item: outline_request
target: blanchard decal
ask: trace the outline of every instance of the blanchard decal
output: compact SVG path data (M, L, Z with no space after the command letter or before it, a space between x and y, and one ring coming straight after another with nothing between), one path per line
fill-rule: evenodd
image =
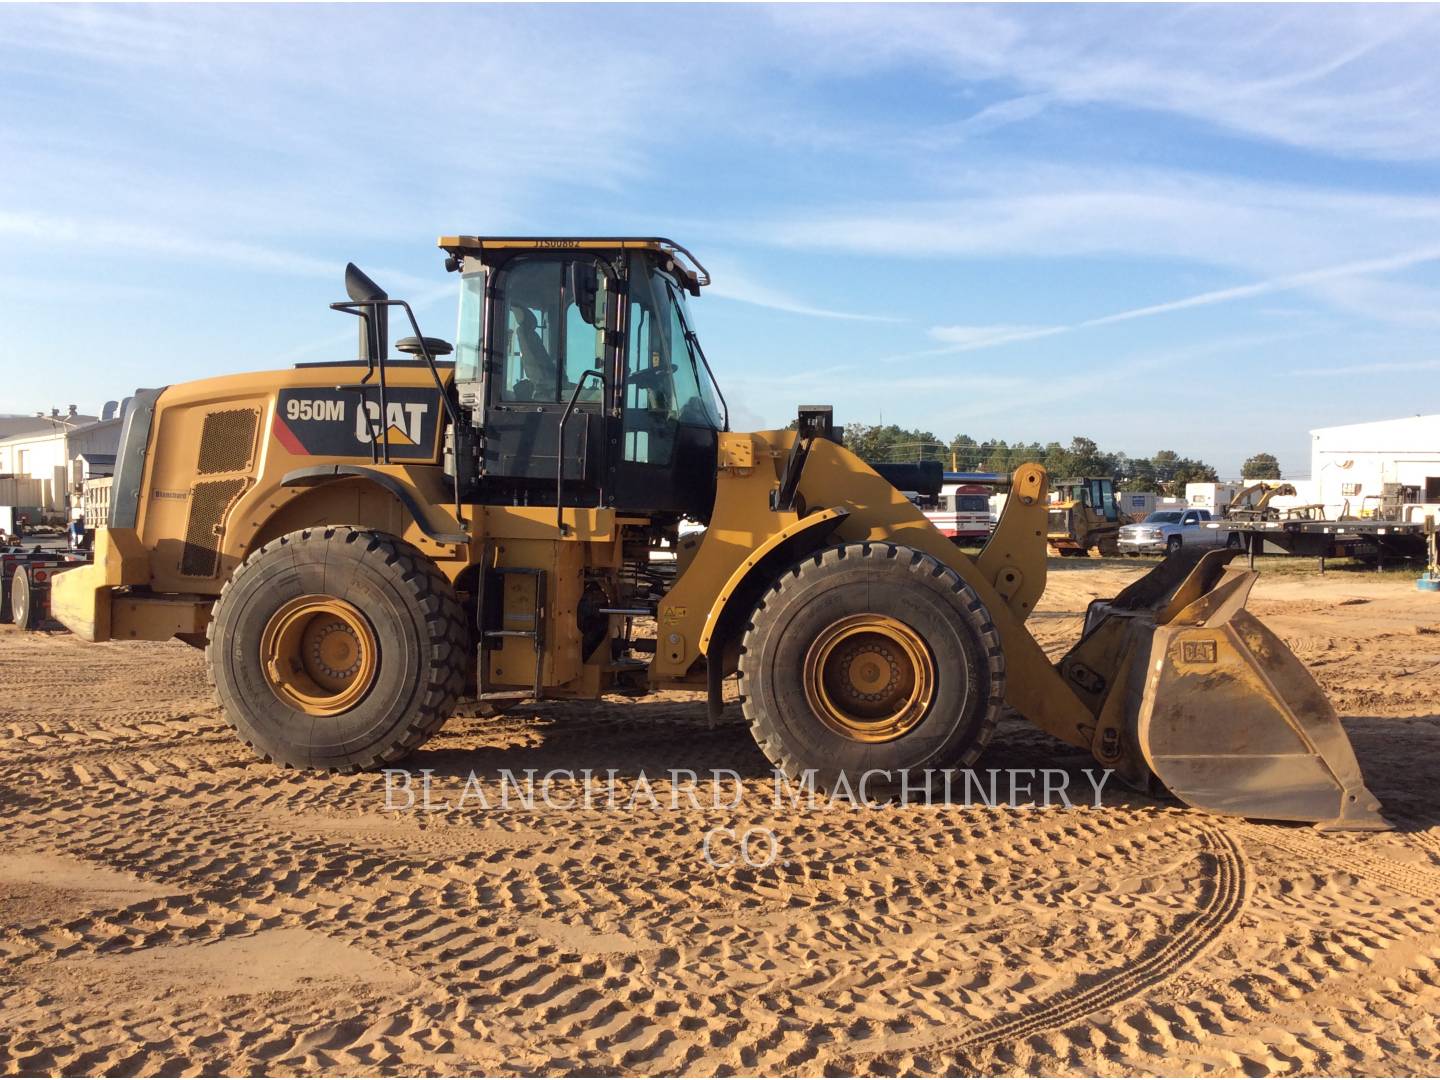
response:
M362 391L329 387L288 389L280 391L272 431L277 440L293 454L372 459L372 450L387 444L391 460L434 460L442 406L435 388L388 387L383 417L378 386L371 385Z

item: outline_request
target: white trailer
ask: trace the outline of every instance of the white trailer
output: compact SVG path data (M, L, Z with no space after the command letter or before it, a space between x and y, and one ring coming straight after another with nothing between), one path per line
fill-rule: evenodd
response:
M1121 511L1132 521L1141 521L1157 508L1158 495L1153 492L1120 492L1116 497Z
M1224 512L1240 489L1241 485L1233 483L1193 482L1186 484L1185 501L1190 508L1208 510L1213 518L1223 516Z

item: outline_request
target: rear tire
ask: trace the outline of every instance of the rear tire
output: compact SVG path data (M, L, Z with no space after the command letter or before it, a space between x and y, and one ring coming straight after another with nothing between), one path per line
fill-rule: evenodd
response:
M10 582L10 605L13 621L21 630L35 630L39 622L35 593L28 570L25 566L18 566L14 572Z
M813 769L818 784L831 791L842 773L854 791L866 770L913 771L972 765L990 739L1004 702L1004 663L999 634L979 597L955 572L928 555L890 543L855 543L822 550L785 571L756 605L742 639L739 667L742 707L757 743L773 764L793 779Z
M1227 539L1226 548L1234 550L1242 549L1242 542L1240 533L1230 533Z
M391 535L345 527L292 532L254 551L225 584L207 631L207 657L223 713L244 742L265 758L291 767L351 771L374 768L403 758L441 728L463 688L469 637L463 611L449 580L419 550Z

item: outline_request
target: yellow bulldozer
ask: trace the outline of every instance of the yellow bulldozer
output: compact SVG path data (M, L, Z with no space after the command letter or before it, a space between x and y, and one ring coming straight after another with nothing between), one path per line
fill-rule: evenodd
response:
M1172 557L1111 600L1091 605L1082 639L1054 664L1025 627L1046 583L1047 473L1037 464L1018 469L999 525L978 556L962 554L889 479L844 448L827 406L800 406L794 430L734 432L688 310L711 278L691 253L669 239L447 237L439 242L459 290L455 341L423 336L411 310L350 265L346 300L331 306L358 318L360 358L137 391L125 412L107 529L97 534L94 564L58 576L52 610L73 632L91 641L180 639L205 648L224 717L260 756L291 767L354 771L398 761L437 731L463 699L494 704L681 687L707 690L712 718L723 710L722 679L738 675L742 711L761 750L784 773L826 785L876 769L892 775L970 766L1011 710L1132 782L1218 812L1359 828L1385 826L1334 710L1304 667L1244 606L1255 574L1227 565L1231 551ZM412 332L387 356L392 313Z
M1120 526L1131 520L1118 508L1111 477L1086 477L1055 481L1050 496L1047 540L1051 553L1063 556L1114 556L1119 554L1118 542Z

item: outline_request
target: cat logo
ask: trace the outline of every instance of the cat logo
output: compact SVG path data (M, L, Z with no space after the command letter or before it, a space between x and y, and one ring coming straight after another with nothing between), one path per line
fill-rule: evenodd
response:
M377 401L366 401L364 411L357 410L356 421L356 439L363 443L384 442L391 446L417 446L421 444L425 418L430 406L423 402L401 402L393 401L388 403L385 431L379 432L381 407Z
M1182 659L1184 663L1201 664L1215 664L1217 660L1217 641L1213 640L1190 640L1182 641Z
M388 386L383 409L378 386L365 387L287 388L279 393L272 430L282 447L291 454L374 460L380 448L385 458L413 461L434 460L437 450L442 404L437 390L428 387Z

